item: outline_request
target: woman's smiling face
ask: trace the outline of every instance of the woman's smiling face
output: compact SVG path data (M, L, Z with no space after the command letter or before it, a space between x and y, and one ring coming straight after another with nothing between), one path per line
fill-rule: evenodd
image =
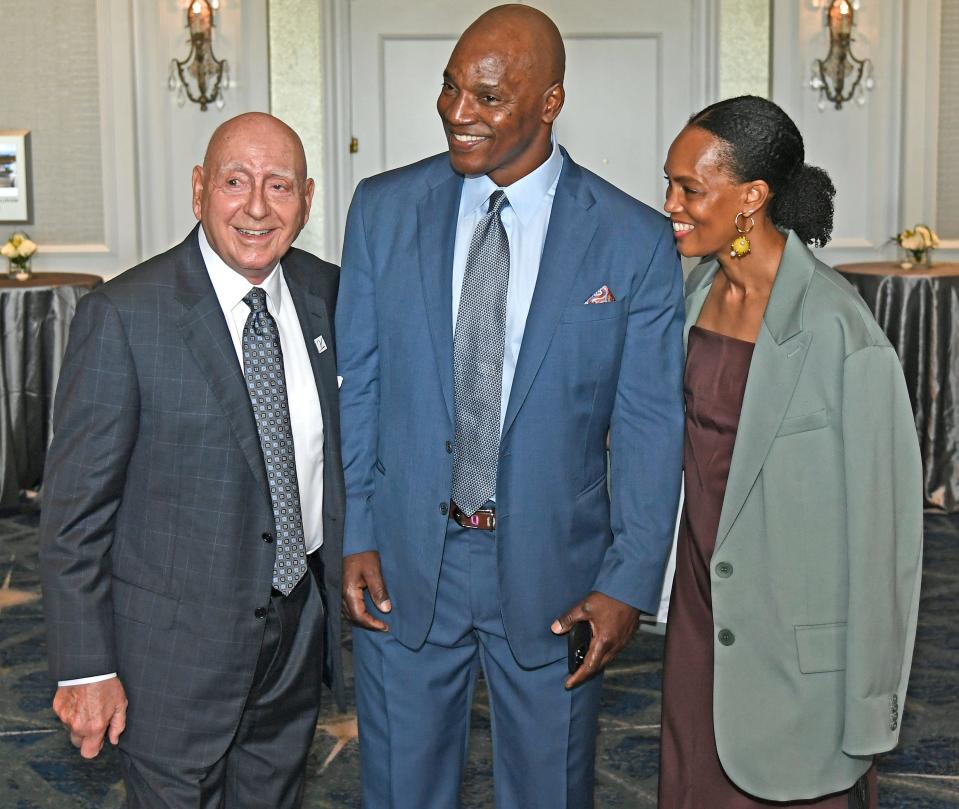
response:
M706 256L729 251L729 245L738 234L735 223L737 214L746 212L745 195L747 184L735 181L728 163L728 153L723 141L702 128L688 125L675 139L669 150L665 167L667 186L665 209L670 215L679 252L684 256Z

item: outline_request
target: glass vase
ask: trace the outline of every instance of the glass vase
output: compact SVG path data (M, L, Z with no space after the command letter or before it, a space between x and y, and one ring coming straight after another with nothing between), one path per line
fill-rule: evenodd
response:
M16 280L28 280L32 275L31 258L27 258L17 262L9 259L8 273L10 278Z

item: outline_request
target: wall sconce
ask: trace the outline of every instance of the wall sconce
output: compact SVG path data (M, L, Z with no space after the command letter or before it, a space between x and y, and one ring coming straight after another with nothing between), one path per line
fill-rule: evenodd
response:
M843 104L853 99L860 107L866 104L866 91L874 88L871 59L856 59L851 50L855 11L859 9L859 3L854 0L831 0L825 13L827 27L829 31L830 45L826 58L814 60L809 86L821 96L818 105L820 111L825 110L827 100L833 103L836 110L841 110Z
M171 59L168 88L176 93L177 104L182 107L188 98L192 102L200 104L201 111L205 111L209 103L215 103L218 109L222 109L225 103L223 93L229 86L229 66L227 60L217 60L212 49L212 41L215 11L219 8L219 0L190 0L187 10L187 27L190 33L190 51L184 60Z

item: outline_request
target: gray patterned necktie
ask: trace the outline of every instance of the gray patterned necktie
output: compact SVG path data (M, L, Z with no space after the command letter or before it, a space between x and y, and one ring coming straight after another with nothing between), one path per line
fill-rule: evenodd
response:
M272 586L288 596L307 570L307 563L293 440L280 339L277 324L267 309L265 290L256 286L242 299L252 309L243 329L242 342L244 373L252 403L269 485L274 517L276 546Z
M479 221L474 231L468 254L458 310L454 341L455 455L454 459L452 499L464 513L471 515L495 494L500 436L502 381L505 344L507 297L510 264L508 238L501 219L502 208L509 204L504 192L497 189L490 198L488 211Z

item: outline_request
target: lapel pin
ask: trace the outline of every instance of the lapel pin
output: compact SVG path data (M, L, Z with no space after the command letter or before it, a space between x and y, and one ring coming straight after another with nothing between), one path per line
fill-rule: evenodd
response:
M318 353L324 353L327 349L327 345L322 335L315 338L314 343L317 349Z

